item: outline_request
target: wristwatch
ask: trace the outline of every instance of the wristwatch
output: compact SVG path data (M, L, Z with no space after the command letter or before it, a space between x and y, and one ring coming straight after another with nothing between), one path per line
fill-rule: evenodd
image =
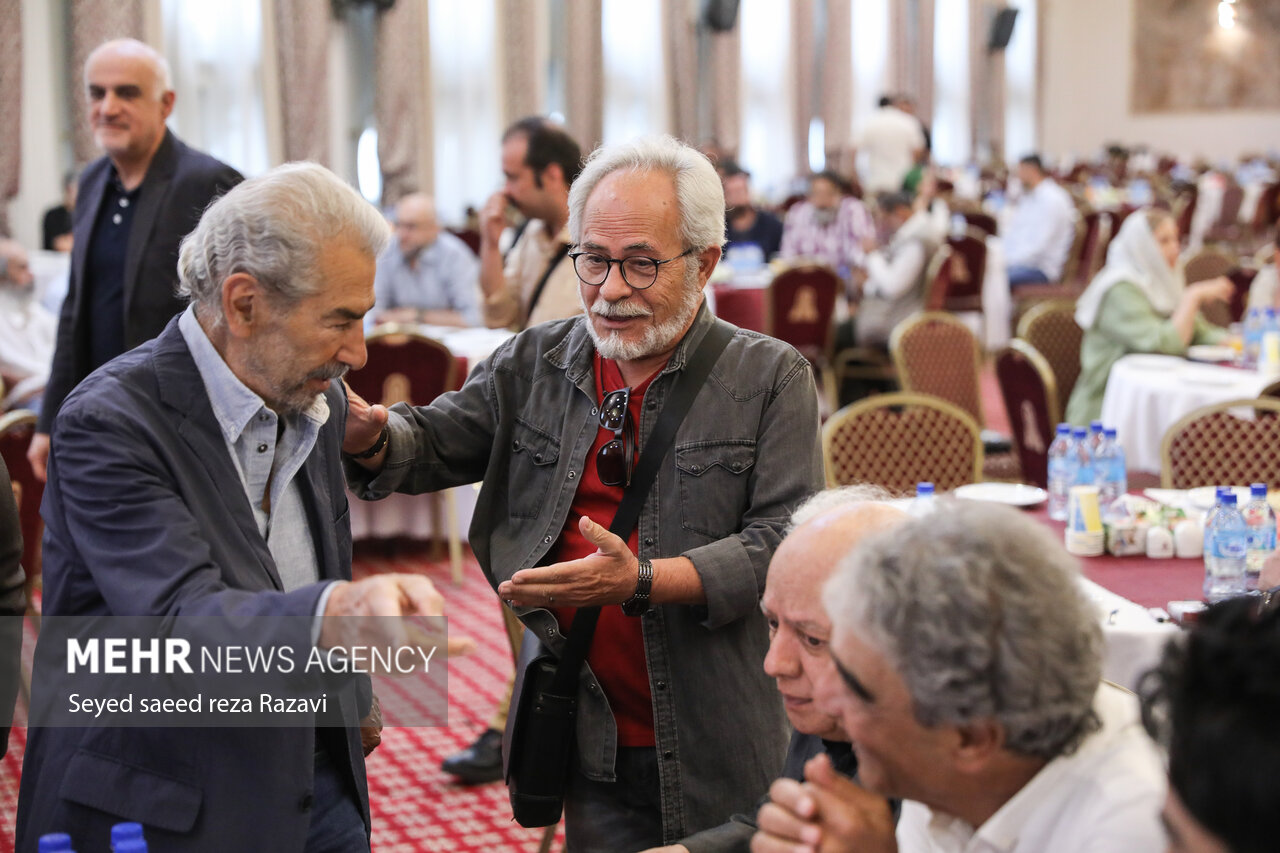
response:
M640 560L638 570L638 577L635 593L621 605L623 613L628 616L637 617L642 615L650 609L650 596L654 574L652 562L648 560Z
M350 458L359 460L372 458L378 454L387 444L389 437L389 428L384 426L378 438L371 447L359 453L351 454L347 454Z

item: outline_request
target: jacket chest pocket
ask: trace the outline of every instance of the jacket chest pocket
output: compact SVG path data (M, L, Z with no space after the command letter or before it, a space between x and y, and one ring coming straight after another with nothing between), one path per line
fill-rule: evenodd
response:
M714 540L736 533L741 529L742 514L746 508L750 476L755 464L756 446L753 440L703 442L676 447L676 464L680 491L682 524L685 529L705 535Z
M559 441L549 434L517 420L513 427L510 450L508 493L509 512L511 516L523 518L536 518L543 506L556 470L560 452Z

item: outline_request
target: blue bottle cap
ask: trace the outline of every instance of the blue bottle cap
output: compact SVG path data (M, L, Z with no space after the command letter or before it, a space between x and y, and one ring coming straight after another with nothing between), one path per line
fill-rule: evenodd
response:
M1095 420L1090 423L1089 429L1093 433L1100 433L1104 431L1103 422L1100 420Z
M929 482L919 482L916 487L916 496L925 495L933 495L935 492L935 487L933 483Z
M122 841L114 845L114 853L148 853L148 847L145 841L139 838Z
M113 846L118 846L121 842L133 840L142 840L144 837L142 824L135 822L122 822L114 825L111 831L111 842Z
M1221 496L1221 500L1224 505L1230 507L1235 507L1237 503L1237 496L1232 492L1224 492Z
M1253 483L1251 486L1251 498L1266 498L1268 490L1266 483Z
M72 841L70 835L63 833L51 833L40 837L38 843L38 849L39 853L65 853L72 850Z
M1071 425L1066 423L1059 423L1056 428L1057 435L1071 435L1072 429Z
M1086 437L1088 433L1086 427L1074 427L1072 433L1073 437L1077 439L1081 439Z
M1117 437L1117 429L1112 427L1104 428L1104 436L1109 439L1113 439Z

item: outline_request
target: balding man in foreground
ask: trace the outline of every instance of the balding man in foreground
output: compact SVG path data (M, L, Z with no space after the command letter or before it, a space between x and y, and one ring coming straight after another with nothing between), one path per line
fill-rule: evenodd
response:
M477 326L481 324L480 293L478 286L479 259L459 238L441 229L432 197L414 192L401 199L395 210L395 242L379 257L375 279L376 322L419 323L453 326Z
M1156 816L1166 787L1161 760L1141 728L1136 698L1100 681L1102 636L1097 614L1079 585L1074 561L1047 529L1008 507L958 501L941 503L935 512L868 539L851 552L828 583L823 597L832 623L831 668L816 687L818 709L839 717L857 755L859 781L873 794L904 799L896 834L864 817L861 791L842 791L838 781L806 769L806 785L774 786L773 804L760 811L754 853L786 850L1045 853L1154 853L1164 847Z
M294 649L298 668L285 689L308 692L317 682L303 655L381 641L356 619L440 611L441 597L423 576L381 575L351 583L351 534L340 458L347 408L340 376L366 361L361 318L373 305L374 260L387 241L387 226L379 212L328 171L314 164L287 164L241 185L213 205L181 248L181 289L193 304L152 340L92 375L69 396L56 424L45 499L44 608L46 630L55 617L116 617L155 620L200 648ZM272 721L278 728L33 727L26 750L17 817L17 850L34 852L41 833L68 832L81 853L105 851L114 822L141 821L152 849L168 851L272 851L302 853L369 851L369 808L359 719L370 708L357 680L334 692L320 711ZM37 683L57 684L56 671L36 669ZM235 724L225 716L211 726Z
M764 671L774 679L793 730L783 770L783 779L797 786L804 777L806 764L819 755L827 755L829 772L849 778L856 774L857 762L839 719L815 707L814 686L832 662L827 650L831 624L822 605L822 588L840 560L864 537L894 527L907 517L904 512L880 501L886 496L875 487L853 486L819 492L793 513L792 527L772 559L761 607L770 628L770 648L764 660ZM724 824L685 838L678 844L652 853L746 853L756 827L755 816L738 814ZM867 793L864 799L868 819L891 828L893 819L887 800Z
M236 170L184 144L164 125L176 101L166 60L152 48L132 38L106 42L90 53L83 72L93 138L106 155L87 166L81 175L74 218L70 279L59 322L56 349L38 426L28 456L38 476L43 477L54 420L66 395L92 371L118 355L156 336L184 305L177 295L178 242L193 229L210 202L243 179Z

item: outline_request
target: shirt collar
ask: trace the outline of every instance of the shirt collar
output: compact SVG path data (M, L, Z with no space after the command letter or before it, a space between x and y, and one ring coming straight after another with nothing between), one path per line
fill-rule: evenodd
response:
M235 444L251 420L265 410L273 419L277 416L265 403L261 397L249 388L236 376L217 351L196 318L193 304L179 317L179 329L190 351L207 393L216 419L226 441ZM326 398L320 394L311 406L301 414L320 426L327 421L330 413Z

